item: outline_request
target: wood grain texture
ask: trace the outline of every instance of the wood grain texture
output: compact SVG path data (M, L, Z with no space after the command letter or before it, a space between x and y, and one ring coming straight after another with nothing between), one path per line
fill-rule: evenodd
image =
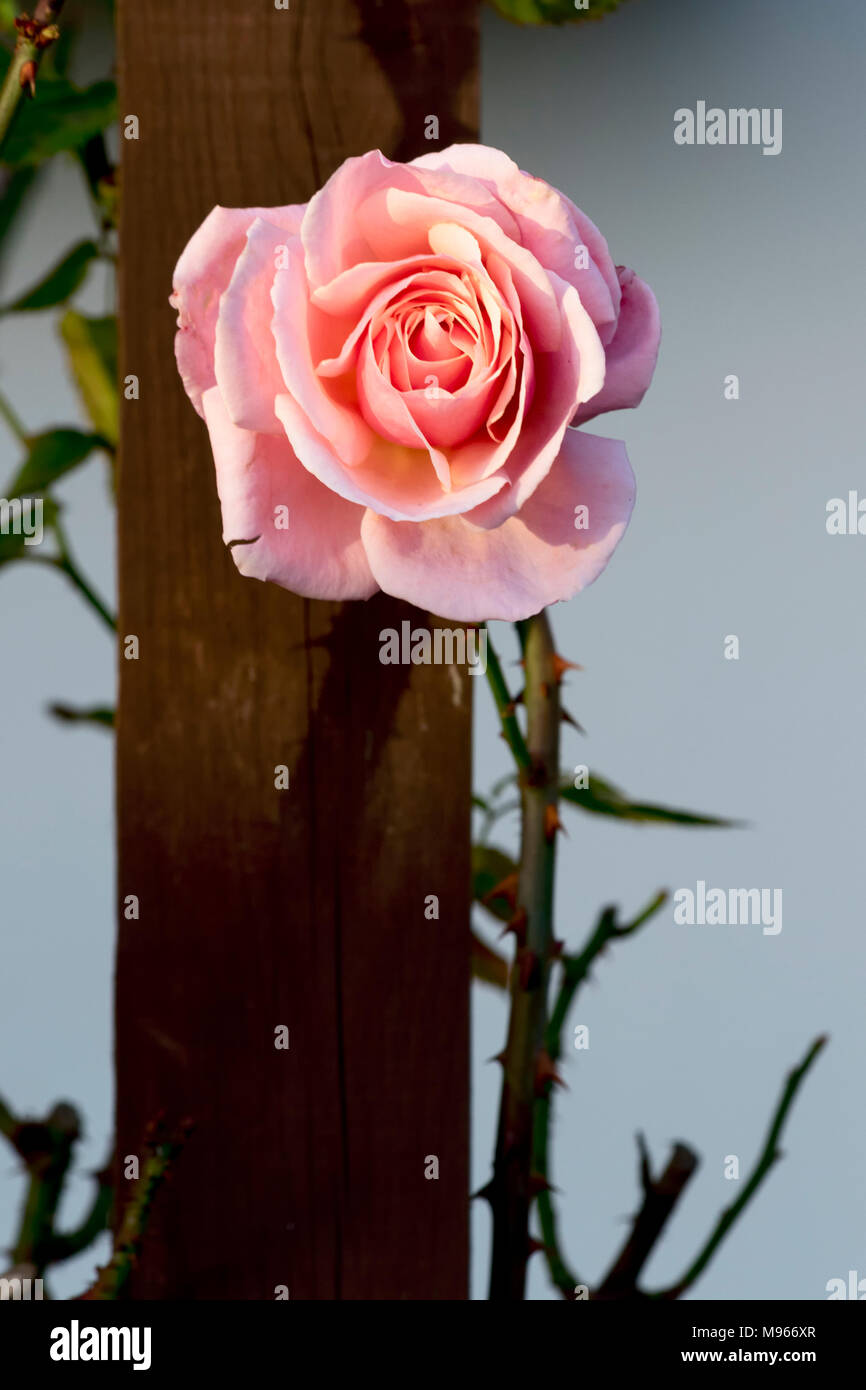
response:
M118 1159L138 1151L144 1126L157 1112L196 1120L195 1133L158 1205L132 1292L139 1299L273 1299L276 1285L287 1285L292 1299L461 1299L466 1298L468 1146L468 921L471 680L455 668L380 665L379 629L427 616L383 596L351 606L310 602L240 576L225 549L206 431L183 393L173 362L174 316L167 303L176 256L211 207L304 202L345 157L375 147L404 158L472 135L476 123L477 19L474 2L296 0L279 12L266 0L209 0L206 8L162 0L119 0L121 113L139 116L140 140L122 141L121 372L140 376L141 400L124 402L119 497L120 633L139 636L139 660L121 659L118 739L119 933L116 1000ZM140 899L140 920L126 921L121 905L131 893ZM424 140L424 115L440 119L439 145ZM291 768L289 791L274 790L275 765ZM440 1180L424 1180L425 1156L439 1156ZM424 899L439 895L439 921L425 921ZM273 1047L279 1024L290 1029L289 1052Z

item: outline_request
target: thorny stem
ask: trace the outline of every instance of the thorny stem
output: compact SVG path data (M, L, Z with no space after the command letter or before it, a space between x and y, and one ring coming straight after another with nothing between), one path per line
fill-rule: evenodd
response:
M66 1234L56 1233L55 1226L58 1208L75 1145L80 1136L80 1120L74 1108L65 1103L57 1103L44 1120L18 1119L0 1097L0 1131L18 1154L28 1175L28 1183L18 1233L11 1252L15 1266L29 1265L40 1278L46 1267L83 1250L106 1228L111 1202L111 1192L107 1171L96 1175L98 1188L90 1210L79 1228Z
M23 31L19 28L18 40L0 93L0 153L15 115L26 90L31 91L42 52L58 36L52 26L62 11L65 0L39 0L29 30Z
M97 1301L118 1300L124 1298L131 1275L140 1255L156 1197L181 1151L192 1128L191 1121L184 1121L176 1132L169 1133L161 1119L150 1125L145 1140L146 1154L140 1175L122 1216L112 1257L107 1265L99 1269L95 1283L80 1298Z
M783 1156L778 1146L789 1111L808 1072L827 1041L826 1036L819 1036L811 1045L802 1062L788 1074L769 1127L763 1148L754 1168L739 1197L722 1212L711 1234L691 1265L679 1280L669 1288L649 1295L654 1299L672 1300L677 1299L694 1284L707 1266L726 1235L755 1194L772 1167Z
M518 945L511 981L511 1012L503 1062L504 1072L494 1170L487 1193L493 1211L493 1246L490 1289L490 1300L521 1301L525 1295L526 1268L530 1253L529 1210L533 1195L533 1112L537 1096L549 1085L544 1056L548 983L553 950L552 914L559 777L559 675L551 631L545 611L521 625L525 674L525 702L527 714L526 760L521 760L522 841L514 929ZM509 712L503 710L497 697L505 731ZM494 661L494 696L498 663Z
M615 909L611 907L604 910L584 948L578 955L563 956L561 978L546 1033L546 1051L555 1066L563 1055L562 1037L568 1015L578 991L587 978L592 964L611 940L627 936L638 930L667 900L667 893L659 892L635 919L626 924L618 925ZM569 1267L560 1247L552 1190L550 1186L549 1145L552 1097L549 1091L537 1101L534 1124L534 1170L542 1184L538 1196L538 1214L545 1257L552 1282L567 1299L574 1300L576 1286L582 1282Z

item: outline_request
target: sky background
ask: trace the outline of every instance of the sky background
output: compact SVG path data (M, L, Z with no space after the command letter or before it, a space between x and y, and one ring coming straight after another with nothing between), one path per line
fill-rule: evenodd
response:
M648 279L661 303L664 337L656 380L641 409L593 421L590 430L626 439L639 490L630 531L597 585L551 614L561 651L585 669L569 677L566 702L588 733L566 732L564 763L584 763L634 796L748 820L748 830L687 830L621 826L570 810L557 876L558 933L576 948L606 902L631 915L661 887L781 888L784 929L768 937L757 927L676 927L671 908L603 959L571 1022L589 1025L590 1049L566 1060L567 1091L557 1095L553 1163L565 1253L591 1288L610 1264L638 1202L635 1132L644 1132L658 1167L675 1139L691 1143L704 1159L645 1273L652 1288L678 1277L740 1185L723 1177L724 1156L737 1154L743 1176L757 1153L785 1074L819 1032L832 1036L797 1100L779 1164L692 1294L699 1299L824 1299L827 1280L866 1270L866 1121L862 1104L864 947L862 943L863 723L866 662L860 617L866 538L827 535L826 501L866 487L862 445L862 93L866 55L866 13L860 0L762 0L699 6L687 0L634 0L602 24L527 32L485 13L482 55L482 138L565 191L602 227L614 256ZM115 683L112 645L96 620L56 575L18 564L0 575L2 954L0 958L0 1091L16 1109L38 1112L63 1095L83 1109L88 1133L64 1214L71 1223L90 1196L86 1170L102 1163L111 1126L112 738L96 731L62 728L45 716L47 702L108 703ZM48 318L0 319L0 384L31 429L79 417ZM2 291L5 300L92 227L84 192L74 168L57 161L21 228ZM756 147L677 147L673 111L697 104L783 108L783 153L769 159ZM86 571L106 595L114 588L113 518L104 468L93 462L62 485L72 542ZM479 987L474 1018L474 1184L487 1180L498 1099L498 1069L485 1063L503 1045L504 1000ZM486 689L476 685L476 784L482 792L508 767ZM21 1189L11 1154L0 1149L0 1243L11 1237ZM485 1297L490 1216L473 1204L473 1297ZM58 1295L79 1292L95 1261L91 1252L53 1276ZM95 280L79 307L104 313L108 286ZM529 1297L552 1298L540 1260L533 1261ZM0 481L15 469L17 448L0 435ZM509 820L493 838L512 849L518 826ZM724 377L739 375L740 400L724 400ZM511 631L497 624L502 655L515 656ZM726 635L739 636L740 660L724 660Z

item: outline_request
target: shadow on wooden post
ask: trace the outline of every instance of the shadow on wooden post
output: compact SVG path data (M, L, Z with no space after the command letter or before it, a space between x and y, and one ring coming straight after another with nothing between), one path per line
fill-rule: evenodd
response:
M157 1112L196 1120L194 1135L158 1205L131 1292L138 1299L273 1299L280 1285L295 1299L464 1299L467 1267L470 680L452 668L379 665L379 630L427 617L384 596L356 606L312 603L239 576L224 546L206 432L182 392L173 361L174 316L167 303L173 263L211 206L275 205L306 200L344 157L377 147L402 159L473 135L476 124L477 20L475 3L294 3L287 12L261 0L209 0L206 12L168 0L119 0L121 114L139 116L139 140L124 141L121 249L121 373L139 376L140 400L124 402L119 499L121 679L118 728L119 934L117 977L118 1173L122 1202L124 1162ZM274 768L290 767L290 790L275 791ZM424 117L438 116L441 139L425 141ZM139 637L139 660L122 657L127 633ZM439 897L439 920L425 920L425 897ZM439 1158L439 1181L424 1179L428 1155ZM289 1050L275 1049L275 1028L289 1028ZM126 920L124 902L139 899L139 919Z

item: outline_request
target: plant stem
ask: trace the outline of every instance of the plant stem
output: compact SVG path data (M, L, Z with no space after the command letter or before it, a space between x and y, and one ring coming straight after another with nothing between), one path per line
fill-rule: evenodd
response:
M152 1123L145 1137L146 1152L140 1176L122 1215L116 1237L113 1254L108 1264L98 1270L96 1282L79 1298L96 1301L124 1299L134 1267L139 1258L157 1194L168 1176L172 1166L181 1152L192 1128L191 1121L186 1121L174 1132L168 1132L163 1120Z
M515 704L510 694L498 656L490 640L488 627L487 662L486 675L502 725L502 731L519 769L524 770L530 767L530 757L528 748L515 715Z
M28 446L28 438L23 424L11 404L1 392L0 394L0 416L5 422L8 427L22 445Z
M490 1300L521 1301L525 1296L526 1266L532 1249L529 1237L529 1210L532 1199L533 1117L536 1096L545 1094L551 1080L544 1070L544 1044L547 1021L547 992L553 948L552 916L559 774L559 679L551 630L545 611L521 626L526 681L524 698L527 712L526 762L522 767L521 783L522 843L514 928L519 947L511 974L511 1009L506 1047L499 1124L493 1176L488 1191L493 1213L493 1241Z
M748 1180L738 1198L723 1211L705 1244L691 1265L676 1284L664 1290L648 1295L654 1299L676 1300L694 1284L707 1266L728 1232L754 1195L773 1166L783 1156L778 1146L789 1111L808 1072L827 1041L826 1036L819 1036L812 1044L801 1063L788 1074L775 1112L772 1118L762 1151Z
M26 79L22 84L22 73L28 63L33 65L31 71L34 76L46 43L38 43L20 31L17 42L0 94L0 153L26 88L29 84ZM40 31L53 24L62 10L65 0L39 0L33 15L33 25ZM51 39L45 36L50 44Z
M71 553L66 535L58 518L53 524L60 554L49 561L64 574L112 632L116 631L117 625L116 620L105 604L80 571Z
M570 1009L595 960L611 940L631 935L655 914L667 900L668 894L662 890L631 922L619 925L614 907L608 907L602 912L590 937L580 954L561 957L562 972L546 1032L546 1050L554 1066L559 1062L563 1051L563 1034ZM552 1096L548 1093L537 1100L534 1125L534 1171L544 1184L538 1193L538 1214L545 1257L552 1282L567 1299L574 1300L576 1286L583 1282L570 1268L560 1247L554 1203L550 1186L549 1144Z

